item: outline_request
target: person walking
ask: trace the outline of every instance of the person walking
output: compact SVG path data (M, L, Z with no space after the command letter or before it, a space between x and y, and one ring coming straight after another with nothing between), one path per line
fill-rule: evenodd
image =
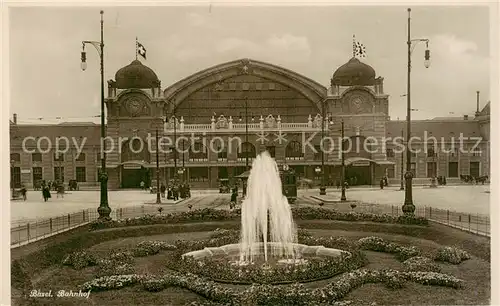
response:
M42 195L43 197L45 202L47 202L48 199L51 198L50 189L49 187L44 185L42 189Z
M236 205L237 199L237 192L236 188L234 189L233 190L231 196L230 207L231 211Z
M166 187L164 183L162 183L160 189L161 197L164 198L165 198Z
M140 185L141 190L145 190L145 182L141 180Z
M381 178L380 181L380 189L384 189L385 181L384 183L384 178Z
M27 190L25 186L24 187L24 183L21 187L21 190L20 190L23 197L23 200L26 201L27 199Z

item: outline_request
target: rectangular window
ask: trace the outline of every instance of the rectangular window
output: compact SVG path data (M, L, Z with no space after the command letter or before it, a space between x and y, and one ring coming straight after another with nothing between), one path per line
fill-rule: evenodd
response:
M58 180L62 182L64 182L64 167L54 167L54 180Z
M276 147L274 146L266 146L266 149L269 153L272 158L275 158L275 151Z
M411 171L413 175L413 177L416 177L416 164L417 163L413 162L411 164Z
M449 162L448 167L448 177L454 177L452 178L458 177L458 162Z
M388 178L395 178L395 169L394 165L390 165L387 169L387 174Z
M275 85L276 84L272 83L267 84L269 85L269 90L275 90Z
M242 83L242 89L247 91L248 90L249 90L250 85L248 84L250 83L248 83L244 82L246 83Z
M222 152L220 148L218 148L218 161L227 161L227 150L226 148L222 149Z
M436 157L437 155L434 149L435 148L428 148L427 153L427 157Z
M21 172L20 167L11 167L11 188L20 188L21 184Z
M76 178L77 182L86 182L86 168L84 167L76 167Z
M62 153L54 153L54 161L64 161L64 154Z
M76 161L85 161L86 159L86 154L82 152L83 153L81 153L76 157Z
M42 162L42 154L40 153L32 153L32 162Z
M471 150L471 155L475 157L477 157L481 156L482 152L481 149L477 148L475 149L472 151Z
M412 151L411 153L411 157L414 158L418 157L417 156L417 152L416 151Z
M32 170L33 182L34 184L42 180L43 180L43 178L42 167L33 167Z
M189 169L190 181L199 182L204 182L208 181L208 168L206 167L193 167Z
M436 166L437 168L436 162L427 162L427 177L429 178L436 177Z
M480 175L480 171L479 164L481 163L477 162L470 162L470 172L469 172L472 177L479 177Z
M389 158L393 158L395 157L394 150L392 149L387 149L386 152L387 157Z
M262 83L257 83L255 84L256 86L256 90L260 91L261 89L262 91Z

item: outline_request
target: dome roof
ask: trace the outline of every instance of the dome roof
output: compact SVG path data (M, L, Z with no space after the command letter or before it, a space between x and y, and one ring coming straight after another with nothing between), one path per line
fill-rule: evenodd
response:
M128 65L122 68L117 71L115 76L116 84L116 88L120 89L139 88L155 88L159 86L159 81L157 76L155 72L150 68L144 65L138 60L134 60Z
M375 78L376 74L374 69L370 66L361 62L357 58L353 57L348 62L337 69L334 73L332 79L332 84L343 86L352 86L356 85L367 86L375 84Z

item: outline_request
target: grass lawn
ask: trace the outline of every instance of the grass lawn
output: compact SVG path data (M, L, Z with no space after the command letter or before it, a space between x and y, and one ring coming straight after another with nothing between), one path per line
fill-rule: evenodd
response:
M472 244L471 249L463 248L474 256L470 259L458 265L438 263L443 273L452 275L465 281L465 289L451 289L453 288L420 285L412 282L407 282L405 288L395 290L386 288L383 284L366 284L350 292L344 299L353 301L353 305L361 305L375 303L379 305L416 304L441 305L488 304L490 297L490 268L489 257L481 256L482 252L476 254L470 251L477 247ZM308 231L315 236L343 236L351 240L369 236L377 236L389 241L404 245L414 245L427 254L432 254L440 247L458 245L462 242L474 240L476 244L489 249L489 240L450 228L438 226L440 236L419 234L415 237L400 234L390 233L390 226L382 231L372 231L367 227L357 226L363 230L355 230L356 224L352 223L347 226L341 222L307 221L308 226L315 222L317 226L311 226ZM139 285L118 290L91 293L89 299L79 298L32 299L27 303L38 305L184 305L195 301L200 302L208 300L185 289L172 287L156 293L146 291ZM31 276L31 288L56 292L60 290L68 290L78 291L78 286L95 278L99 267L88 267L82 270L74 270L73 268L60 265L54 265ZM209 238L211 231L168 234L168 226L165 226L165 234L147 236L123 237L96 244L88 249L103 257L111 253L123 250L130 250L143 240L160 240L172 242L179 239L196 240ZM135 258L133 263L136 274L148 274L161 275L168 270L165 263L167 256L165 251L155 255ZM403 265L391 254L368 251L364 251L369 261L367 269L388 269L403 270ZM309 288L322 287L336 278L304 284ZM245 289L247 286L226 285L232 288ZM20 305L21 299L13 299L13 305ZM382 227L386 225L376 225Z

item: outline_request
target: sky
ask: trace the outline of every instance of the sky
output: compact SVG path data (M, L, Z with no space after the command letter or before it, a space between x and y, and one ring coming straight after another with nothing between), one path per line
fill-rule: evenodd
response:
M230 6L198 6L128 7L10 7L10 114L18 113L18 123L57 123L56 117L62 117L62 121L99 121L100 103L100 81L98 53L90 46L86 46L88 68L84 73L80 67L81 40L100 40L100 9L104 9L105 80L114 79L115 72L135 59L135 36L147 48L147 60L142 62L154 70L162 83L162 89L185 77L212 66L237 59L248 58L275 64L294 71L328 87L334 71L352 57L352 36L365 45L367 56L361 60L374 68L377 75L384 77L384 90L389 95L390 119L404 119L406 112L406 98L400 96L406 93L407 53L407 11L405 6ZM412 58L412 107L419 110L412 113L412 119L427 119L437 117L472 115L476 109L476 91L481 91L480 102L481 109L490 99L490 54L489 11L487 7L415 6L412 10L412 38L426 38L430 39L431 65L427 70L424 66L425 43L415 46Z

